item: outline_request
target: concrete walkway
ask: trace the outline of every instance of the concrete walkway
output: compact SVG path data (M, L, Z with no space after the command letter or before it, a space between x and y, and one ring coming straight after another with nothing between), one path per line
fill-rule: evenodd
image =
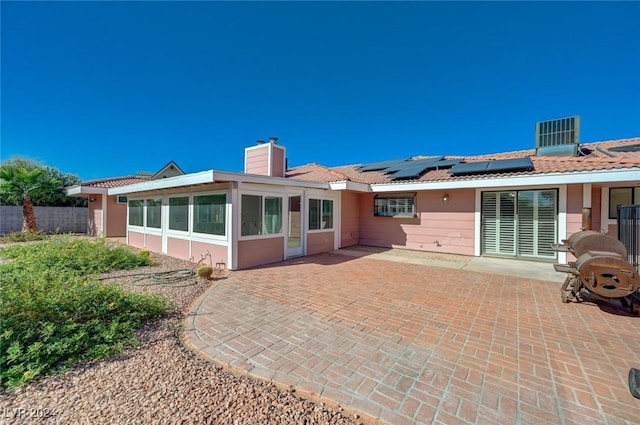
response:
M507 258L485 257L470 257L455 255L443 255L421 252L392 249L379 249L367 247L367 250L347 249L336 250L334 253L351 256L421 265L436 267L451 268L475 272L492 273L508 276L560 282L565 280L566 274L556 272L551 262L527 261Z
M539 275L530 263L497 260L450 261L445 259L380 258L394 253L363 254L344 251L295 259L262 268L234 272L207 292L195 305L186 322L186 342L200 355L242 373L295 388L298 393L336 403L393 425L412 424L609 424L640 423L640 401L631 396L626 383L630 366L640 368L640 318L629 315L616 304L562 304L560 297L561 274L553 272L554 281L534 279L553 269L551 264L539 263Z

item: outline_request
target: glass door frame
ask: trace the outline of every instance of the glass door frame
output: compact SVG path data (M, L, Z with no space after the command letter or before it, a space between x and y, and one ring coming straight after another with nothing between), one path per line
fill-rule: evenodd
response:
M287 191L286 198L286 220L285 249L285 258L289 258L303 256L305 252L305 233L306 223L305 219L306 213L304 191ZM291 206L291 200L295 198L299 198L299 211L292 211L300 213L296 223L295 216L292 215ZM299 229L297 237L291 234L293 230L295 232L297 227ZM297 246L295 243L297 238Z
M479 225L480 226L479 233L479 254L482 255L522 259L529 259L545 261L557 261L558 256L555 252L553 256L539 255L531 255L523 254L521 248L521 236L520 227L522 224L520 220L520 210L521 194L530 192L535 193L549 191L555 193L554 200L555 217L554 222L554 239L557 239L561 231L561 191L555 187L550 188L512 189L507 188L501 189L481 191L479 201L480 216ZM496 204L496 215L501 211L499 201L502 194L514 193L514 207L513 218L514 222L512 243L514 247L514 252L505 252L500 249L500 239L501 235L499 222L501 217L495 216L498 222L495 235L494 236L497 252L487 252L485 248L485 239L487 235L485 232L484 196L491 193L495 193L497 197ZM536 234L532 236L536 242L542 235L536 225ZM536 223L538 222L537 207L536 212L533 218Z

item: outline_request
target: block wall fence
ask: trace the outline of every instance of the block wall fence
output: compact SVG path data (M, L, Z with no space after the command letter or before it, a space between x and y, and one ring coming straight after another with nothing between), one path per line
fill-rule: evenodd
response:
M37 228L41 231L49 233L87 233L88 223L88 209L85 207L62 207L36 206L35 209ZM23 217L22 212L22 206L0 206L0 234L4 234L21 230Z

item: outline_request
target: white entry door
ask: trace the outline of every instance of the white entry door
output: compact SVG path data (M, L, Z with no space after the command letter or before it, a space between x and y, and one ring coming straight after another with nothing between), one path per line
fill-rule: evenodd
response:
M304 236L303 227L303 198L301 194L292 194L288 196L288 210L286 250L286 257L289 258L303 255L303 240Z

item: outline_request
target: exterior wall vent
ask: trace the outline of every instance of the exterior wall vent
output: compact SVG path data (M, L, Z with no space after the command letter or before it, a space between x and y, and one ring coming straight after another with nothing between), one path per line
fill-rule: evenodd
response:
M576 156L579 142L580 119L579 115L570 117L540 122L536 123L536 156Z

